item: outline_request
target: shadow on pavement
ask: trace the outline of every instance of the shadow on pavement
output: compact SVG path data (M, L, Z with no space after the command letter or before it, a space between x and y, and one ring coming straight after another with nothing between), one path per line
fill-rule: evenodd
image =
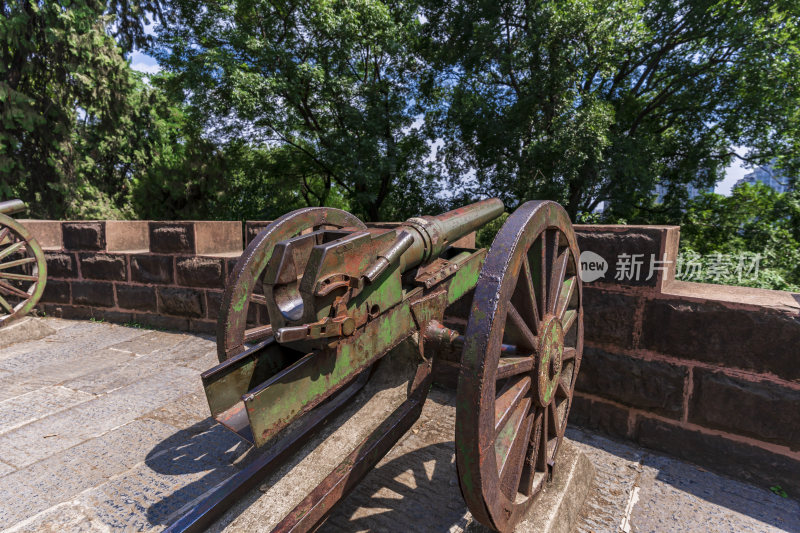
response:
M360 531L414 531L430 533L450 531L454 525L465 526L466 507L460 492L454 458L454 441L428 445L402 455L373 470L334 511L319 531L325 533Z
M640 463L645 468L639 483L644 492L652 490L653 494L659 501L659 505L667 506L671 503L663 500L664 492L656 488L649 488L646 478L649 472L657 471L654 476L650 475L655 484L660 483L668 485L675 490L672 494L685 493L720 507L736 512L785 531L800 532L800 503L790 498L783 498L771 492L766 488L759 487L708 471L691 463L644 448L639 447L632 443L617 440L575 427L567 429L567 438L604 451L626 460ZM648 495L643 493L640 497L640 504L647 499ZM686 504L687 500L675 499L680 504ZM713 515L715 511L707 508L706 513Z

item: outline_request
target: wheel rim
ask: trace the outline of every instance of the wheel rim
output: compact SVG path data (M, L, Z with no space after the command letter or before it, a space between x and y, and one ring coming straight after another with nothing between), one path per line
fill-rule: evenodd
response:
M46 279L46 264L44 255L38 243L24 227L6 215L0 215L0 326L26 314L37 304L44 290Z
M582 287L578 274L579 252L573 229L565 211L557 203L537 201L524 204L506 222L490 248L479 278L466 331L458 389L456 432L457 462L462 491L472 513L482 523L499 531L510 531L552 476L560 443L563 437L583 347ZM512 353L508 345L517 347Z
M250 303L265 304L264 296L253 291L257 283L261 278L277 243L307 231L325 227L366 229L365 224L352 214L333 208L317 207L297 210L276 219L257 235L241 255L229 276L223 296L217 327L217 348L219 361L222 362L244 351L246 343L264 342L273 335L268 322L252 328L247 329L247 318Z

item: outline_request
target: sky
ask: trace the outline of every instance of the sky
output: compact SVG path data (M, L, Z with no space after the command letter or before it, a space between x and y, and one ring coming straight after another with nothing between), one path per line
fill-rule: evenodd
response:
M735 159L732 163L726 170L725 178L716 185L715 192L727 196L731 194L732 186L740 179L751 170L744 167L741 160ZM131 65L133 69L149 74L154 74L162 70L154 58L139 51L134 51L131 56ZM740 153L744 149L741 147L735 147L736 151Z

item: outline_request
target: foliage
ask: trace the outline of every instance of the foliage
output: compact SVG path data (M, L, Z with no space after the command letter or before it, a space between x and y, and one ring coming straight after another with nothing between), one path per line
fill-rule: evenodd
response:
M0 197L20 197L29 204L32 216L55 218L114 218L128 215L129 179L142 173L158 157L165 103L131 70L115 41L106 31L109 18L104 15L106 4L93 0L35 2L20 0L2 4L0 32L0 119Z
M701 264L703 275L693 281L741 285L782 290L800 291L800 195L796 192L778 193L763 184L754 186L746 185L735 187L730 197L713 194L706 194L690 201L681 221L681 253L685 261L692 260ZM753 258L756 253L760 256L758 276L753 279L745 277L741 280L734 270L741 256ZM709 266L720 261L719 254L733 261L732 269L727 275L715 276L709 274Z
M416 213L432 199L435 186L434 176L426 171L423 159L428 149L419 128L414 126L417 73L422 66L410 47L416 40L419 23L413 4L362 0L348 2L236 0L216 2L181 0L172 3L167 16L172 23L159 29L159 47L152 51L172 74L171 93L185 98L196 119L221 144L235 141L257 147L282 148L277 154L297 184L304 175L304 186L295 188L311 205L327 203L334 189L355 213L371 221Z
M713 0L605 0L601 2L582 0L529 2L517 0L436 2L428 0L423 3L425 45L433 66L424 85L428 104L435 110L427 115L430 137L444 139L438 162L454 187L466 185L472 196L499 195L511 209L528 199L545 198L562 202L573 218L580 212L592 212L601 201L611 201L609 215L637 221L636 207L649 208L653 188L658 182L671 187L667 205L660 208L676 216L686 196L682 184L693 182L703 186L715 183L733 156L729 147L739 145L753 147L747 158L763 162L775 157L786 167L798 166L800 84L795 83L800 60L799 6L793 2L720 2Z

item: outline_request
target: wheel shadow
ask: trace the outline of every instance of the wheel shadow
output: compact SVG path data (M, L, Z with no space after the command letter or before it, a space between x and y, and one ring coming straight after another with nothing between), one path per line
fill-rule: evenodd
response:
M323 533L332 533L362 531L412 531L429 533L448 532L455 526L466 527L466 506L459 490L454 451L454 441L428 445L402 455L389 461L370 472L345 500L339 504L319 531Z

